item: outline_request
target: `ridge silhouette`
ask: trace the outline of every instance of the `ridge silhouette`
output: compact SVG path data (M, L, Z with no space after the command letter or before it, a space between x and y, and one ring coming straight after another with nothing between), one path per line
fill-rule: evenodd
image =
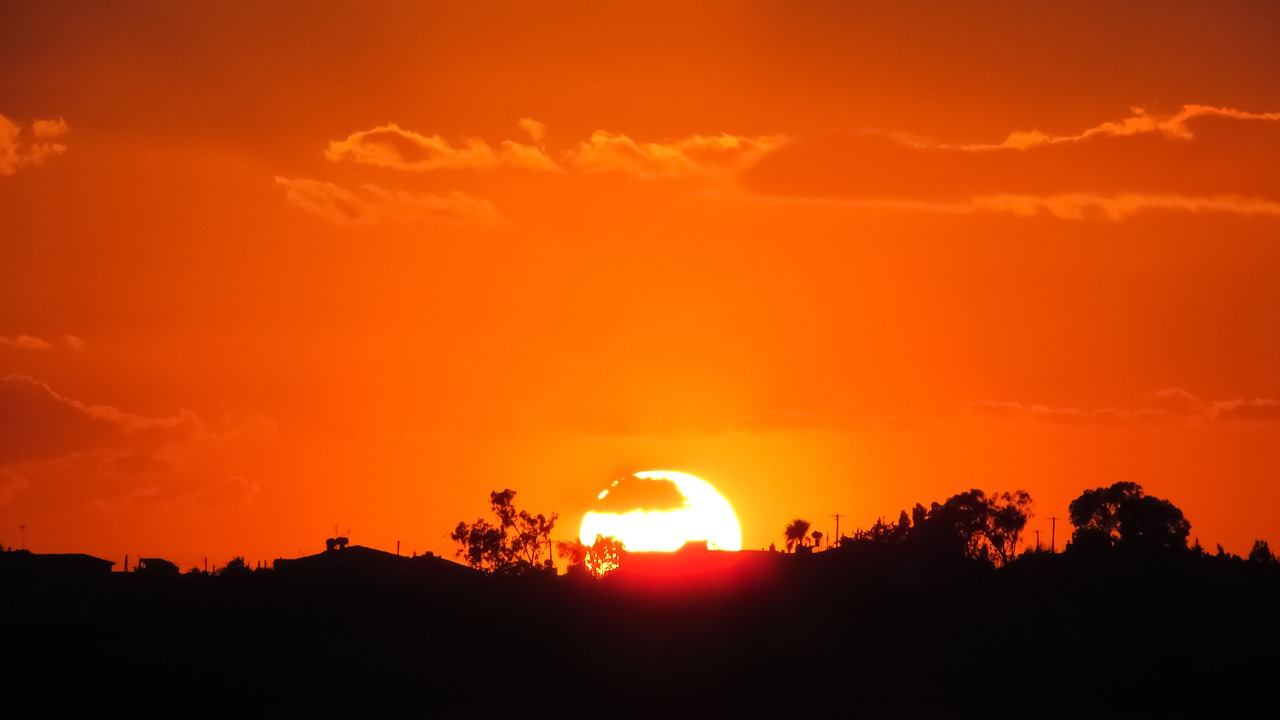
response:
M929 518L945 518L945 502L918 507L909 529L882 522L818 553L721 552L692 547L671 555L633 554L606 576L485 573L436 556L405 557L363 546L337 548L259 568L228 562L220 574L168 572L157 558L140 561L141 572L111 572L111 561L16 551L0 552L0 630L10 662L2 677L11 695L29 698L37 715L351 716L358 717L504 716L512 713L622 717L758 714L803 703L840 708L838 714L960 717L1065 716L1115 717L1182 716L1193 708L1230 716L1269 698L1271 665L1265 660L1280 641L1280 625L1271 620L1280 594L1280 565L1265 543L1256 543L1249 558L1157 543L1071 544L1060 554L1031 549L1003 563L941 540ZM662 589L651 569L701 568Z

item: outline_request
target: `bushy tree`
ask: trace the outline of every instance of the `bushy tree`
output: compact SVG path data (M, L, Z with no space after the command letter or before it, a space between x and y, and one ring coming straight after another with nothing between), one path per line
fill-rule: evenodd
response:
M1018 543L1028 521L1032 514L1030 510L1032 502L1029 494L1021 489L1012 493L1006 492L993 495L988 502L988 518L982 532L1000 565L1008 564L1016 555Z
M878 518L869 530L856 529L852 537L855 542L877 544L893 544L902 539L901 529L905 526L886 523L883 518ZM909 521L905 528L910 529Z
M217 573L219 576L229 578L249 576L252 571L243 557L237 556L226 563Z
M592 546L587 549L584 561L587 570L595 577L599 578L621 567L623 553L625 549L623 542L611 536L606 537L598 534Z
M870 539L906 543L916 551L937 557L966 558L985 560L1001 567L1015 558L1022 533L1031 515L1031 496L1025 491L995 493L990 496L980 489L972 489L948 498L943 504L933 503L929 509L917 504L912 513L912 523L908 524L905 511L901 514L897 527L879 521L868 535Z
M621 567L625 550L624 543L612 536L604 536L598 534L593 544L588 546L577 540L557 543L560 555L569 560L570 564L580 568L595 578L599 578Z
M507 489L500 492L494 491L490 493L491 508L498 524L493 524L481 518L470 524L460 521L450 537L460 545L456 554L474 568L492 573L519 574L544 567L550 563L550 534L558 517L556 512L547 517L542 514L532 515L526 511L517 511L513 504L515 491ZM545 551L548 558L542 560Z
M1076 529L1073 538L1073 544L1084 546L1119 546L1155 549L1186 549L1190 527L1181 510L1166 500L1145 494L1141 486L1132 482L1118 482L1109 487L1087 490L1069 504L1069 518Z

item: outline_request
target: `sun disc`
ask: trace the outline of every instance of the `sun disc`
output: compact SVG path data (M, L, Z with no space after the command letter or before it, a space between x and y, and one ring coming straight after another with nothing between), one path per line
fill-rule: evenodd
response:
M710 549L737 551L741 549L741 530L737 517L728 501L709 483L691 474L674 471L657 470L636 473L616 481L598 496L596 506L584 515L580 530L580 541L591 546L597 535L610 536L622 541L627 551L675 551L689 542L705 541Z

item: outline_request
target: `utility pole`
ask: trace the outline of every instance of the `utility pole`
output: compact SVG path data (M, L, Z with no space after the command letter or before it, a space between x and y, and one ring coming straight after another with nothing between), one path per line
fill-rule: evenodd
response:
M832 516L836 522L836 537L835 544L838 548L840 545L842 536L840 535L839 524L841 515L838 513Z
M1051 525L1051 552L1056 553L1056 520L1059 518L1053 517L1050 518L1052 524Z
M1036 538L1036 551L1039 552L1041 547L1040 542L1040 530L1036 528L1035 532Z

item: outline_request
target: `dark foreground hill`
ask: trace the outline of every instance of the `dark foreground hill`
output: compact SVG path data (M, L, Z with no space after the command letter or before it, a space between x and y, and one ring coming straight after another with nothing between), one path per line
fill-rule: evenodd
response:
M0 580L5 696L31 701L35 717L130 715L270 717L654 717L795 715L929 717L1184 717L1229 715L1271 698L1280 638L1280 570L1230 558L1032 555L999 570L975 563L929 564L830 552L811 556L781 556L742 582L657 581L650 577L596 581L579 577L490 577L440 564L312 567L308 572L245 572L235 576L29 578Z

